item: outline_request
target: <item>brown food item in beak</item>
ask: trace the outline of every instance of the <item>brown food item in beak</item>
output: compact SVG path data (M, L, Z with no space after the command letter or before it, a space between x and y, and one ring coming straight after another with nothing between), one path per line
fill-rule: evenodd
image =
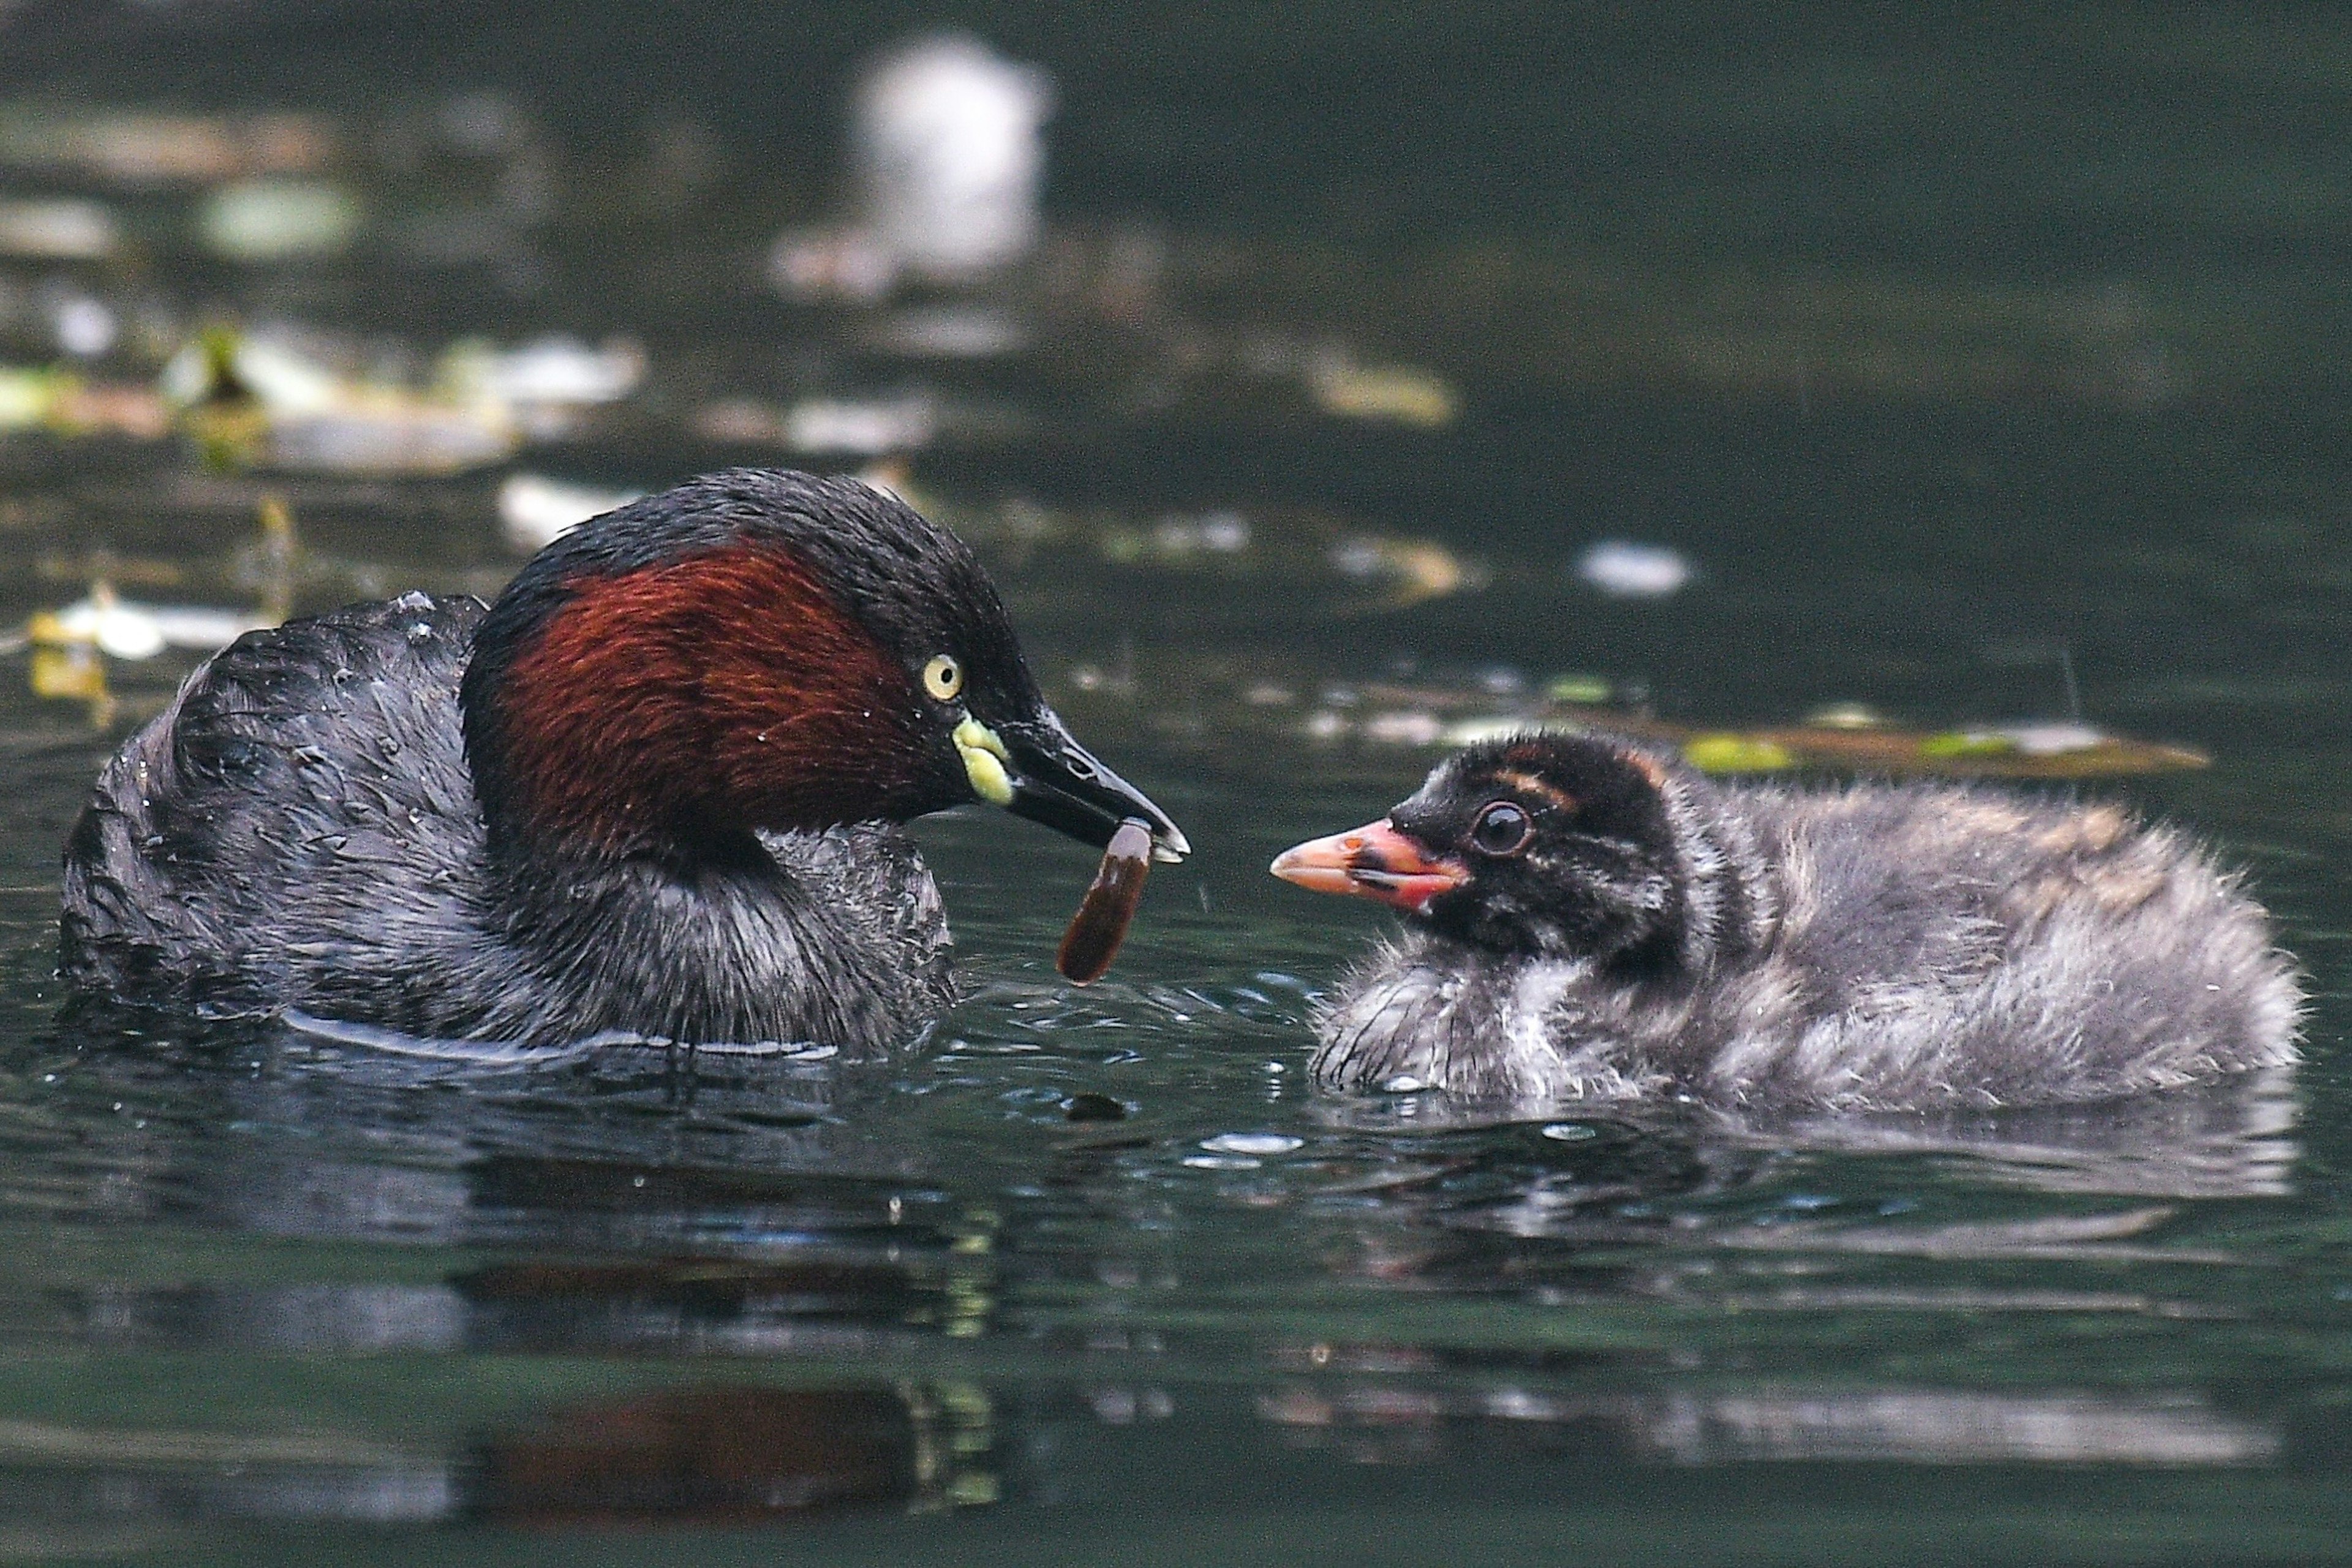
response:
M1140 900L1152 853L1152 826L1140 818L1125 819L1111 837L1095 878L1060 942L1055 961L1058 971L1076 984L1086 985L1099 978L1109 967L1124 938Z
M1313 891L1365 897L1415 914L1425 912L1430 901L1468 881L1468 869L1457 862L1435 857L1385 819L1347 832L1301 844L1281 854L1270 866L1271 874Z

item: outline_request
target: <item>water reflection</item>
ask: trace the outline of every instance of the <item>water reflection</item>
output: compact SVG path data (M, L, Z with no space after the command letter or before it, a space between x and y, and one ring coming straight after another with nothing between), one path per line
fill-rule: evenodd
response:
M1480 1457L1705 1465L1768 1461L2246 1466L2280 1458L2281 1425L2220 1402L2192 1371L2122 1384L2076 1355L2082 1333L2231 1324L2255 1308L2241 1283L2267 1260L2195 1225L2196 1202L2278 1193L2293 1155L2293 1086L2281 1077L2087 1112L1742 1129L1692 1116L1490 1126L1307 1098L1254 1056L1171 1054L1152 1070L1201 1074L1204 1125L1153 1089L1125 1086L1117 1123L1068 1116L1146 1018L1161 1041L1247 1037L1232 1008L1263 1009L1270 1041L1297 1028L1257 978L1233 987L991 988L1011 1023L894 1064L613 1052L541 1067L434 1061L273 1027L189 1043L83 1031L0 1079L12 1214L48 1215L41 1246L0 1272L0 1339L48 1354L198 1357L228 1399L292 1414L205 1432L84 1400L0 1428L0 1505L20 1518L152 1522L231 1518L614 1525L1030 1502L1060 1494L1062 1468L1023 1460L1072 1420L1228 1447L1264 1436L1308 1459L1448 1465ZM286 1405L261 1391L328 1357L341 1387ZM1998 1324L2016 1386L1987 1384L1969 1347ZM142 1270L73 1238L142 1236L161 1261Z
M998 1482L990 1468L991 1412L986 1395L968 1384L672 1388L551 1408L450 1452L411 1450L343 1436L256 1438L194 1431L114 1430L22 1422L0 1423L0 1515L61 1521L88 1518L177 1522L227 1519L415 1523L461 1521L539 1526L747 1522L839 1507L943 1508L994 1501Z
M540 1525L748 1522L813 1510L850 1506L934 1508L993 1501L997 1484L986 1466L991 1436L989 1403L978 1389L961 1384L937 1388L715 1388L679 1390L548 1412L529 1431L490 1439L477 1452L468 1512L488 1522Z
M1552 1395L1507 1386L1471 1394L1371 1384L1328 1393L1300 1386L1261 1397L1259 1415L1303 1447L1330 1447L1356 1459L1386 1462L1435 1458L1457 1444L1510 1442L1692 1465L1794 1460L1885 1463L2091 1463L2170 1466L2243 1465L2273 1459L2282 1442L2274 1427L2215 1412L2195 1394L2116 1398L2061 1394L2016 1395L1935 1389L1769 1389L1711 1395Z

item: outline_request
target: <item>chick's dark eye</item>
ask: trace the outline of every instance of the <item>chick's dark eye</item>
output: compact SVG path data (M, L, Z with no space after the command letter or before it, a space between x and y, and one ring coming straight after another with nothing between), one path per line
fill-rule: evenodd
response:
M1527 813L1517 805L1507 802L1494 802L1481 811L1472 829L1471 837L1474 847L1483 853L1493 857L1505 857L1516 854L1526 847L1532 831L1531 822Z

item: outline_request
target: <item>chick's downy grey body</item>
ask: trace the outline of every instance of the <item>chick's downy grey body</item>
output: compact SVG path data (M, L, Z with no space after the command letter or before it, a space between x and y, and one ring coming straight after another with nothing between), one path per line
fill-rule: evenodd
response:
M954 998L948 931L933 882L906 833L886 822L756 837L760 852L679 869L640 858L544 858L506 867L492 859L467 764L457 693L483 605L415 594L248 635L203 667L108 765L68 847L61 954L69 979L114 995L241 1015L285 1006L424 1034L555 1045L613 1031L681 1040L879 1042L908 1038Z
M1548 738L1497 745L1448 763L1391 821L1443 848L1462 815L1499 795L1536 820L1526 847L1486 864L1464 828L1456 859L1429 862L1448 889L1339 987L1319 1019L1318 1081L1343 1089L1419 1084L1490 1099L1577 1100L1672 1097L1749 1108L1895 1109L2080 1101L2168 1087L2231 1071L2293 1062L2301 1000L2291 963L2273 946L2265 914L2202 849L2170 829L2142 826L2119 807L1953 786L1864 784L1812 791L1717 784L1626 742ZM1596 807L1615 787L1581 747L1604 747L1624 764L1622 800ZM1391 875L1370 894L1399 903Z

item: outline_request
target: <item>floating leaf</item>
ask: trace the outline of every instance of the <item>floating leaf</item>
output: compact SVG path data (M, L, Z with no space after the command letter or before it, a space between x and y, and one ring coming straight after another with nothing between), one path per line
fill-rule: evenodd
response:
M1797 765L1798 757L1776 741L1755 736L1719 732L1694 736L1684 743L1683 755L1692 765L1708 773L1721 773L1781 771Z
M1438 428L1452 423L1458 412L1458 395L1445 380L1431 373L1406 367L1360 367L1348 363L1318 367L1309 383L1317 403L1326 413L1340 417L1393 422L1426 428Z
M2015 742L2000 734L1978 731L1956 731L1930 735L1920 741L1917 749L1923 756L1937 758L1979 758L2006 756L2020 750Z

